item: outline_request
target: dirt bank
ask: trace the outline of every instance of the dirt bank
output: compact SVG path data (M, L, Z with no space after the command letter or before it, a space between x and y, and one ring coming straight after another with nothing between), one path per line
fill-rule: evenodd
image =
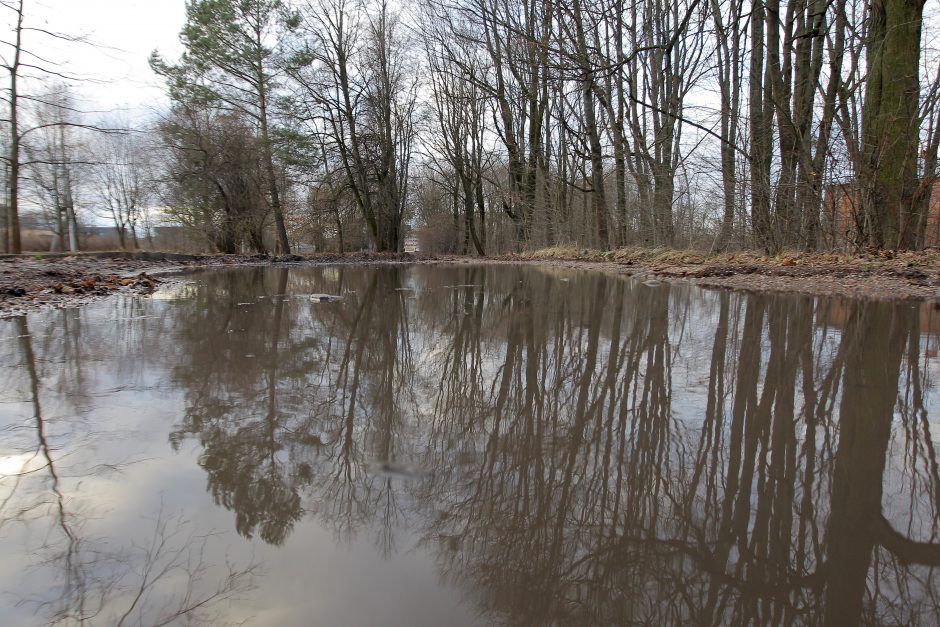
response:
M97 254L33 256L25 255L0 257L0 317L7 317L46 308L78 306L115 293L150 294L168 280L165 275L181 272L196 267L248 263L252 257L203 257L176 255L103 253Z
M816 295L831 295L875 299L904 299L940 301L940 249L913 252L881 251L875 253L845 254L839 253L796 253L768 256L749 251L714 255L704 253L663 249L624 249L602 253L592 251L555 248L516 256L507 259L555 266L584 268L646 276L651 280L687 282L704 287L756 291L795 292Z
M164 284L181 280L179 275L200 268L291 263L343 263L372 264L414 262L427 262L433 258L425 256L378 254L321 255L305 259L299 256L269 257L238 255L208 255L204 256L146 252L138 253L98 253L31 255L0 255L0 318L13 316L48 308L75 307L112 294L150 294Z
M309 257L199 256L152 253L92 253L76 255L0 256L0 318L52 307L74 307L116 293L149 294L168 282L181 280L179 274L199 268L288 263L309 264L467 263L520 264L586 269L642 276L646 280L689 282L703 287L832 295L880 299L907 299L940 301L940 251L847 255L827 253L808 255L796 254L770 257L748 252L720 255L668 250L626 249L604 253L572 249L549 249L526 254L486 259L471 257L356 253L345 255L326 254Z

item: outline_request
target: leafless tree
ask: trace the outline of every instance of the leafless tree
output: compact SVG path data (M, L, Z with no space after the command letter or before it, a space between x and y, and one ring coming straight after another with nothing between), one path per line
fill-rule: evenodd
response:
M151 185L148 175L150 168L146 148L140 136L130 132L102 135L97 138L95 149L99 163L93 167L95 197L101 208L113 222L122 251L131 247L135 250L139 249L138 226L148 208Z
M55 236L52 243L53 249L77 251L79 247L78 237L79 233L76 198L79 192L81 175L85 165L89 163L88 156L83 154L85 148L79 125L75 123L75 110L67 85L59 85L42 94L35 102L30 118L38 130L27 138L23 145L28 175L28 187L38 201Z

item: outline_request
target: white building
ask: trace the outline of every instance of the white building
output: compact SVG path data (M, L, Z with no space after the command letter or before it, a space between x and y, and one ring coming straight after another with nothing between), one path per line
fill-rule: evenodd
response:
M421 251L419 242L417 237L413 235L405 237L403 245L403 251L406 253L415 253Z

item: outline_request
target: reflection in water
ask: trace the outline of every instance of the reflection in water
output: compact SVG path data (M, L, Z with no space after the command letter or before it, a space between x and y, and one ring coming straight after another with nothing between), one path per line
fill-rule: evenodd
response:
M14 462L3 468L0 478L0 528L19 526L22 530L41 531L39 544L34 544L28 532L21 547L33 555L33 568L43 571L43 589L24 596L5 589L3 593L19 607L50 625L213 624L223 624L215 606L251 589L251 580L256 567L228 564L223 570L216 569L204 559L210 536L195 533L192 524L181 516L157 510L148 534L123 547L114 547L109 539L85 532L83 522L102 513L86 509L75 493L83 481L121 471L117 465L66 465L65 476L59 465L66 456L53 441L66 439L53 433L42 407L43 386L33 340L26 318L14 320L14 337L22 363L17 373L26 377L13 383L27 394L31 421L6 425L4 445L17 444L20 452L4 457ZM61 359L70 366L67 377L82 378L82 351L70 340L62 345ZM59 381L60 389L68 390L68 382Z
M343 543L369 538L379 560L410 550L431 560L445 585L459 590L479 622L514 624L933 624L940 609L934 566L940 566L940 475L930 414L937 400L929 382L937 365L930 316L915 305L705 292L688 287L648 287L625 278L502 267L260 268L201 274L186 297L171 303L150 302L122 325L114 351L94 367L120 368L138 381L156 377L183 399L169 437L174 450L198 444L198 460L214 502L232 513L238 534L275 546L288 544L301 521L314 521ZM57 482L53 454L44 442L39 403L44 394L62 400L30 370L40 455L64 538L76 533ZM71 365L60 389L81 405L90 375ZM73 363L84 330L68 329L54 348L59 363ZM27 340L4 359L34 360ZM344 295L339 302L311 302L311 293ZM11 334L28 336L24 320Z
M302 512L297 487L310 476L301 465L286 463L277 456L292 435L290 425L278 401L278 377L286 377L291 367L288 355L282 368L279 347L283 318L287 272L286 268L279 271L266 301L241 305L231 299L242 294L230 289L223 292L205 291L187 305L186 317L192 316L194 324L181 329L181 343L189 348L177 368L179 382L187 387L191 398L181 431L199 434L204 450L200 463L209 475L209 485L217 502L236 512L236 525L240 533L250 537L256 529L267 543L280 544ZM252 278L250 296L264 287L261 275L256 273ZM228 281L238 280L237 275L222 275ZM251 333L242 325L252 325ZM174 434L174 444L178 445L178 436Z

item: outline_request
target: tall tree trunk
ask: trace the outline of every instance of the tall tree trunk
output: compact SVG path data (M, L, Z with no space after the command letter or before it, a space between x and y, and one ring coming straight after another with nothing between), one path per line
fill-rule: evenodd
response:
M712 16L718 41L718 48L716 56L721 102L721 112L720 127L721 143L720 148L723 201L722 219L714 249L723 250L729 245L734 224L736 200L737 173L737 156L735 150L737 140L740 117L739 108L742 90L741 39L737 34L737 24L741 14L743 0L731 0L727 14L727 20L723 23L722 16L723 10L718 0L712 0Z
M24 16L23 7L24 0L20 0L17 6L17 22L15 30L15 44L13 52L13 61L9 69L10 75L10 91L9 102L10 112L9 181L9 205L7 209L7 236L9 241L8 250L12 253L21 253L22 249L19 216L19 210L20 144L21 140L19 129L18 109L19 105L18 82Z
M591 62L591 57L587 45L580 0L573 0L572 15L576 29L575 33L578 56L580 60L580 77L582 93L582 103L584 119L584 129L588 137L588 144L590 152L591 174L591 195L593 212L597 223L597 238L601 249L609 249L608 217L603 164L603 152L598 128L595 101L594 69Z
M872 0L869 22L867 54L868 72L862 119L861 205L869 243L875 247L904 248L915 246L920 209L914 201L917 183L919 77L918 72L924 0Z
M770 174L772 142L772 122L768 105L772 100L771 85L764 83L764 24L766 11L763 0L753 0L751 16L751 48L749 98L750 122L750 146L751 218L755 245L769 252L775 251L776 245L774 240L771 216Z
M273 157L273 153L270 141L267 116L266 92L262 83L259 92L261 137L263 144L263 153L264 163L271 200L271 206L274 216L277 234L278 245L282 254L289 255L291 251L286 229L284 215Z

